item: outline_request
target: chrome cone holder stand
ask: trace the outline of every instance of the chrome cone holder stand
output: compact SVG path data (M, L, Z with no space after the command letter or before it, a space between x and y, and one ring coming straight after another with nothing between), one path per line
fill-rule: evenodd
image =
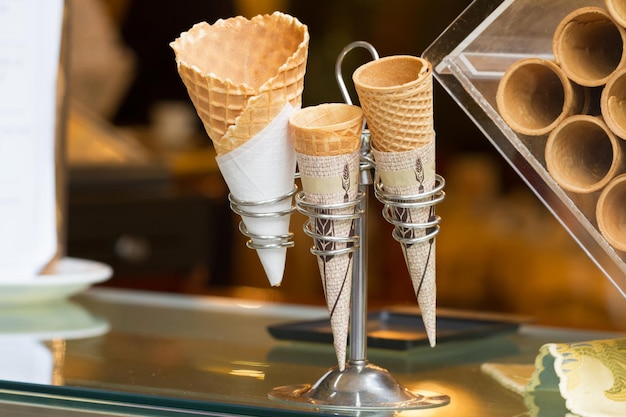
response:
M429 408L445 405L450 402L449 396L428 391L416 391L405 388L386 370L368 362L367 354L367 209L369 189L373 184L371 171L375 166L370 154L369 134L365 129L362 136L359 196L355 202L326 206L318 206L307 203L301 191L296 196L297 210L310 217L328 216L329 209L346 208L346 204L353 204L355 208L354 214L349 216L356 222L355 235L350 237L343 251L353 251L353 270L350 327L350 356L343 372L337 367L331 369L314 384L293 385L274 388L269 394L270 399L322 409L337 410L400 410ZM434 205L443 199L443 178L438 176L438 188L432 192L414 196L398 196L394 199L385 198L378 183L376 195L385 205L385 211L395 204L416 204L421 207ZM377 51L367 42L355 42L350 44L342 51L337 60L336 71L337 80L347 103L352 104L341 74L341 65L344 57L351 50L357 47L367 48L374 59L378 59ZM419 225L427 230L426 236L432 239L439 229L437 218L436 224ZM308 220L304 227L305 233L317 239L324 239L324 236L314 235ZM334 254L312 250L315 255L329 255ZM407 223L406 227L415 227Z

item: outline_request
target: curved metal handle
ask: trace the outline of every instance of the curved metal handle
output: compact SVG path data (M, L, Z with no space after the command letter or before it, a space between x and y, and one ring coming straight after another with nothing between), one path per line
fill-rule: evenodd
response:
M335 75L341 92L345 102L351 105L353 104L342 75L342 66L343 60L348 53L352 50L356 48L361 47L367 49L375 60L379 59L378 53L374 47L369 43L364 41L356 41L347 45L340 53L337 59L335 69Z

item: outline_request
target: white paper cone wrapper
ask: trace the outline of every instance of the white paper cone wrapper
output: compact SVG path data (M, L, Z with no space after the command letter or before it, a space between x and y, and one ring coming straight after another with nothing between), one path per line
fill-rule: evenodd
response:
M359 161L359 151L352 154L333 156L311 156L297 153L299 167L305 196L308 202L320 204L333 204L354 201L357 195L358 187ZM349 328L350 304L352 281L353 253L348 254L317 257L319 269L328 308L333 336L333 341L340 371L344 369L346 361L346 350ZM321 220L316 223L316 218L311 218L315 231L321 234L342 237L348 237L353 233L354 220ZM354 212L354 208L347 209L333 209L332 214L350 214ZM346 243L332 243L330 249L340 249L346 247ZM322 249L319 242L315 242L316 249Z
M297 109L287 103L279 115L257 135L231 152L216 157L219 168L232 196L241 201L254 202L269 200L286 195L293 189L296 164L295 150L288 133L288 118ZM258 255L269 281L273 287L281 284L284 272L286 257L286 248L258 249ZM241 217L249 232L260 235L283 235L289 232L290 216L262 218L245 217ZM292 206L291 198L271 205L245 207L248 211L258 213L288 210Z
M382 181L385 192L396 195L414 195L433 190L436 184L435 163L435 143L433 134L433 140L419 148L404 152L380 152L372 149L377 167L377 173ZM435 240L412 244L401 244L406 263L421 312L430 345L434 346L436 342L436 297ZM434 209L430 207L424 208L399 208L392 211L394 219L412 223L427 223L434 214ZM399 228L398 232L409 237L425 236L427 229L417 229Z

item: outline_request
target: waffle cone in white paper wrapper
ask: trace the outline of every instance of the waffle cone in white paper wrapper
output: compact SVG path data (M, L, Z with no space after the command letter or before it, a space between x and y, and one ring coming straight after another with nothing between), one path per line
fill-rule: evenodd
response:
M232 196L241 201L256 202L278 198L292 191L295 168L295 151L288 135L288 116L300 107L308 50L309 36L307 27L291 16L276 11L271 15L259 15L249 20L241 16L217 21L212 26L204 22L195 25L170 44L175 53L178 72L217 152L218 165ZM281 284L286 257L286 248L256 250L271 285L276 286ZM289 230L289 215L278 218L255 218L243 216L243 222L250 233L261 235L285 235ZM278 204L247 209L268 212L289 209L292 201L286 200Z
M386 57L369 62L357 68L353 75L353 80L369 129L373 146L380 151L391 151L396 152L410 150L423 145L429 140L433 129L432 67L429 62L419 57L401 55Z
M357 107L344 104L328 104L303 109L293 114L290 119L290 131L297 151L297 158L306 202L325 205L353 201L357 198L360 155L360 140L362 125L362 111ZM349 328L353 259L353 253L317 257L319 269L330 317L334 345L340 370L344 369L346 361L346 350ZM310 218L311 226L315 232L325 236L348 237L354 234L355 220L332 220L317 218ZM346 247L346 243L316 239L314 245L317 250L340 249ZM332 209L332 214L354 214L354 207L345 209Z
M432 190L436 186L435 175L435 141L433 132L430 142L423 146L409 151L399 152L382 152L372 149L377 168L377 174L380 178L384 188L384 192L394 195L416 195ZM426 241L412 244L401 243L401 245L409 273L421 312L430 345L434 346L436 342L436 282L435 259L435 238ZM392 207L391 212L393 219L411 223L426 223L434 218L434 206L420 208L410 208ZM424 236L428 233L429 229L412 229L396 226L396 232L401 236L413 238Z

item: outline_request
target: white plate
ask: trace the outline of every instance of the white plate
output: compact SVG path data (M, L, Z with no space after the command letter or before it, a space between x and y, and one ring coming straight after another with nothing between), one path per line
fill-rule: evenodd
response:
M12 279L0 279L0 307L63 299L83 291L93 285L105 281L111 277L113 271L111 267L99 262L74 258L63 258L57 262L52 273L48 274L26 277L16 277Z

